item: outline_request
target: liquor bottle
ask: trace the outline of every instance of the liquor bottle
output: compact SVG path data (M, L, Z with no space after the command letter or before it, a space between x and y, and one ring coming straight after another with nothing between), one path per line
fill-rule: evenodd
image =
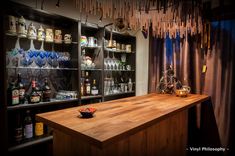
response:
M24 138L28 139L33 137L33 126L32 119L30 115L30 111L28 109L26 112L26 115L24 119Z
M84 96L85 94L85 83L84 85L85 81L85 77L84 79L85 75L83 70L81 76L81 87L80 85L81 89L81 96Z
M87 71L86 73L85 86L85 93L87 96L91 94L91 86L89 78L89 75Z
M34 133L36 137L41 136L44 134L44 126L43 122L35 121ZM38 113L40 113L39 110Z
M84 79L81 79L81 96L84 96L85 94L85 88L84 83Z
M91 94L94 95L98 95L98 90L96 84L96 80L94 78L93 83L91 90Z
M25 100L25 87L21 80L21 73L18 73L18 77L17 86L19 90L19 102L20 104L24 104Z
M17 113L16 118L16 123L14 131L14 140L17 144L18 143L21 141L22 141L23 137L23 129L22 124L21 117L20 113Z
M42 101L45 102L50 101L51 97L51 89L48 83L48 81L46 77L45 81L42 91L43 96L42 97Z
M30 100L30 103L39 103L40 101L40 96L37 91L36 88L36 82L34 79L32 82L32 92L31 92L29 100Z
M39 103L40 101L41 103L42 99L43 93L41 88L37 82L36 80L35 82L35 91L37 92L40 97Z
M7 90L7 96L8 104L11 105L15 105L19 104L19 89L16 87L14 82L11 82L9 85L8 89Z

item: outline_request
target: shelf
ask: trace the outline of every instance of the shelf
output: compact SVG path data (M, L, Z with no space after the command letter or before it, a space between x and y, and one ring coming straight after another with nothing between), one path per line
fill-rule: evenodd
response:
M136 70L112 70L104 69L104 71L113 71L118 72L119 71L130 72L134 72Z
M14 106L7 106L7 110L9 111L21 109L25 109L39 107L43 106L56 105L61 104L74 102L78 102L78 99L74 99L60 100L53 99L49 102L42 102L34 104L21 104Z
M88 49L98 49L102 47L100 46L81 46L81 48Z
M77 45L79 43L75 41L73 41L70 43L65 43L64 40L60 40L63 41L61 43L57 43L52 41L53 42L49 41L40 41L36 39L30 39L26 36L27 37L19 36L16 34L14 34L6 32L5 35L7 36L11 36L12 37L24 39L37 41L38 42L42 42L51 44L62 45L60 44L69 45L73 44Z
M127 92L116 93L112 94L104 95L106 97L120 95L129 94L136 93L133 91L129 91Z
M104 48L105 51L113 52L118 53L129 53L129 54L133 53L131 54L136 53L132 51L132 52L129 52L125 50L119 50L107 48Z
M102 69L80 69L83 71L102 71Z
M94 96L83 96L82 95L81 100L87 100L91 99L102 98L102 95L98 95Z
M17 145L13 146L9 148L8 147L8 152L12 152L28 147L39 144L44 143L50 141L54 140L53 139L53 136L51 135L46 135L38 138L34 138L27 140L25 140L21 143Z
M78 68L54 68L50 67L48 68L44 67L46 68L34 67L7 67L7 69L28 69L43 70L78 70Z

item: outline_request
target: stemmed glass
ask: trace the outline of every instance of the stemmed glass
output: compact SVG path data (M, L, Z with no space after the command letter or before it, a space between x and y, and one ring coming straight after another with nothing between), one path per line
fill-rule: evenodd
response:
M46 52L44 50L44 42L42 41L41 47L39 51L37 51L37 54L35 55L37 55L35 59L35 64L36 62L37 66L41 67L40 68L45 66L47 61L45 60L47 59L46 56Z
M105 70L106 68L107 70L110 69L111 65L110 62L109 51L107 53L107 57L105 58L104 59Z
M31 66L31 67L35 67L33 68L37 67L36 64L36 59L39 54L38 49L37 51L34 47L33 40L30 40L30 48L27 52L30 60L31 63L32 61Z

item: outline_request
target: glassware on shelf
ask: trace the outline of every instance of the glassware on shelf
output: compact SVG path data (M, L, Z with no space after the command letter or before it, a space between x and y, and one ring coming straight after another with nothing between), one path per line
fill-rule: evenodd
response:
M59 100L74 99L78 98L77 97L77 91L73 91L59 90L56 94L56 99Z
M105 65L106 65L105 69L110 70L112 69L112 64L111 60L112 60L109 56L109 51L107 52L107 56L108 57L104 58Z
M87 46L88 43L87 38L86 36L81 36L80 40L81 44L81 46Z
M128 87L128 91L132 91L133 85L131 78L129 78Z
M51 67L56 68L59 66L58 57L59 57L57 53L55 52L51 52L51 53L48 59L48 62Z
M20 59L24 51L22 51L24 50L20 48L19 39L20 38L17 38L15 46L15 48L8 52L7 51L6 60L9 61L7 65L9 67L19 67L20 65Z
M46 56L45 51L38 51L38 55L35 60L36 65L41 68L45 66L47 61L46 60Z

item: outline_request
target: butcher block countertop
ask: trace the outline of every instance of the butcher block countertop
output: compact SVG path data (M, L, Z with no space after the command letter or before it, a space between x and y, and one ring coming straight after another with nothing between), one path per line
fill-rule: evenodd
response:
M189 108L201 102L203 102L209 99L209 96L205 95L191 94L186 97L176 97L175 95L161 94L157 94L153 93L148 95L131 97L127 98L94 104L85 105L61 110L44 113L36 115L36 120L41 121L55 129L56 129L64 133L83 140L88 142L100 148L120 140L135 133L164 119L178 112ZM81 118L78 109L85 107L91 107L91 106L97 109L95 113L93 118Z

